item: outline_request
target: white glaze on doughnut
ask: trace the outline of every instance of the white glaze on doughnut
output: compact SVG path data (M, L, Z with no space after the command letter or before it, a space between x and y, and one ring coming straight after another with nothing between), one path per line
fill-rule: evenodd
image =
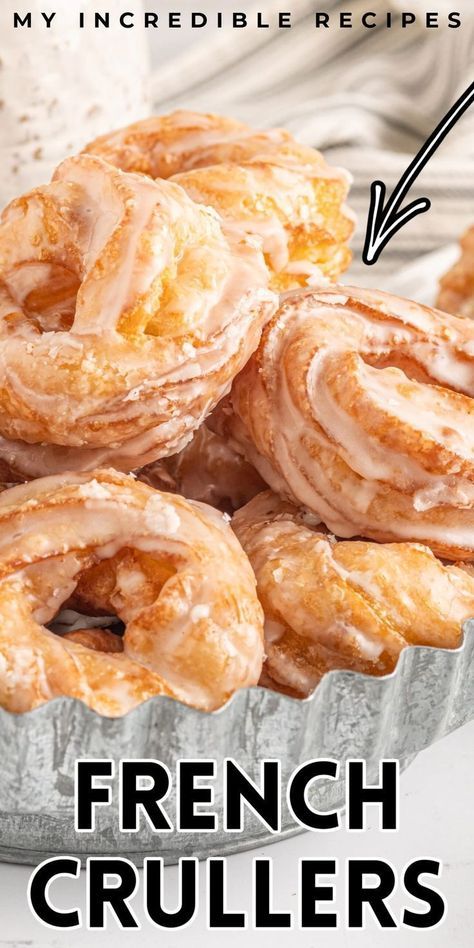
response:
M313 510L335 534L345 537L360 535L386 540L408 539L422 541L447 558L474 557L474 324L385 294L347 287L289 293L263 335L261 346L234 384L231 401L236 415L221 415L221 423L271 487Z
M85 474L48 477L0 493L0 704L12 711L26 711L60 694L80 698L102 714L123 714L154 694L167 694L207 711L219 707L238 688L258 682L263 656L263 621L251 567L225 519L217 512L174 495L160 493L129 477L110 471L97 471L92 478ZM126 625L123 654L94 651L74 641L60 638L45 628L82 581L81 595L89 594L101 610L114 611ZM107 571L95 579L91 572L98 567Z
M14 473L30 477L65 469L89 469L106 462L128 470L180 449L226 390L257 344L262 327L276 306L276 297L266 289L267 275L261 252L253 243L226 231L215 212L194 204L177 184L121 173L96 157L80 156L63 162L50 185L13 202L5 211L0 226L0 457ZM71 329L50 331L47 319L29 309L32 292L48 292L52 267L59 265L74 274L80 286L71 316Z

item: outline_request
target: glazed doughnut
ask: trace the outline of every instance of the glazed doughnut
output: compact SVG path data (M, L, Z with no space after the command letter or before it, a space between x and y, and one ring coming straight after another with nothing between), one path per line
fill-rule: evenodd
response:
M459 259L440 281L440 288L437 303L440 309L445 310L446 312L474 318L474 227L470 227L461 239L461 254Z
M460 643L462 623L474 614L474 577L456 566L443 566L428 548L414 543L381 544L352 540L339 542L317 525L317 519L281 500L270 490L258 496L234 515L233 526L256 573L258 594L265 613L265 662L261 683L299 697L307 697L324 674L332 669L349 669L374 675L382 675L392 671L402 649L411 644L455 649Z
M179 173L218 164L240 164L261 154L277 156L299 164L318 162L324 164L322 157L312 149L299 144L287 130L280 128L258 131L235 119L210 113L200 113L182 109L166 115L150 117L99 137L87 145L84 151L91 154L96 154L125 171L142 173L154 178L169 178Z
M347 243L354 228L354 217L344 204L351 179L346 172L330 167L320 153L295 141L289 132L282 129L257 131L239 122L216 115L178 111L168 115L150 118L102 137L87 145L86 152L98 155L126 171L138 171L156 178L172 178L184 188L193 200L214 207L238 232L258 238L262 245L273 288L279 291L321 280L323 276L334 279L348 266L351 256Z
M274 491L315 513L339 537L362 536L382 541L410 540L424 543L443 558L474 560L474 323L381 292L337 286L290 294L264 331L260 347L233 384L230 405L219 408L216 423L221 433L230 435Z
M220 707L237 689L258 682L263 654L262 612L255 593L255 578L245 555L223 516L211 508L154 490L130 477L106 469L89 474L50 476L0 493L0 705L13 712L25 712L57 696L77 697L99 713L109 716L120 716L154 695L164 694L206 711ZM75 591L96 607L118 616L125 625L121 651L111 646L110 631L87 629L62 637L46 628Z
M16 480L69 470L90 470L102 462L127 471L179 450L220 398L258 343L263 324L276 307L276 298L267 288L267 273L260 249L222 226L215 212L195 204L178 185L120 172L97 157L83 156L67 159L57 170L51 184L35 190L8 205L0 220L0 462Z
M137 475L139 479L158 489L179 493L188 498L209 504L226 512L231 513L243 506L266 486L259 474L244 458L240 453L229 445L224 438L216 434L204 423L195 434L191 442L178 454L145 467Z

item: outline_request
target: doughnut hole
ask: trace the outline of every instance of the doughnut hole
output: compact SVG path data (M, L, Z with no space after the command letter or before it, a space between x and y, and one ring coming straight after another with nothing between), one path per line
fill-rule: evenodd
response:
M82 572L80 576L75 590L68 603L68 608L73 608L86 615L119 615L119 611L124 605L125 597L139 593L139 604L141 608L152 604L159 595L165 583L176 573L176 568L168 561L161 561L150 554L128 548L124 548L113 558L100 561Z
M65 604L67 610L72 610L78 614L75 626L84 616L84 628L77 628L65 633L61 613L48 624L48 628L68 640L97 651L117 653L124 651L123 635L126 631L126 625L120 614L124 607L128 615L127 604L135 596L140 609L154 602L166 582L176 571L169 563L162 562L146 553L130 549L123 549L113 558L99 561L80 573L76 588ZM93 626L89 624L91 617L104 620L104 626L98 622Z

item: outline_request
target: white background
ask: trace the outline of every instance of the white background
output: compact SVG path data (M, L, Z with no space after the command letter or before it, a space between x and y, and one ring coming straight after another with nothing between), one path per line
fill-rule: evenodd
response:
M37 948L124 948L128 946L171 948L222 948L260 948L269 943L276 948L296 945L300 948L382 948L389 945L398 948L469 948L473 945L472 912L474 869L472 806L474 763L474 722L423 752L401 778L401 827L397 835L378 831L378 814L374 813L369 830L362 834L341 831L325 834L306 833L267 848L230 857L228 861L229 909L242 910L251 909L250 884L253 856L265 854L272 857L274 864L275 908L294 911L296 903L298 857L339 858L342 863L348 856L382 857L389 860L400 874L409 861L427 856L443 860L443 874L438 886L447 900L449 909L446 921L435 931L415 932L406 930L382 932L372 919L365 931L309 932L208 932L206 928L204 883L200 892L201 909L194 923L183 932L161 933L143 918L140 893L131 904L144 925L140 932L120 933L112 920L104 933L71 932L62 934L45 928L31 917L27 906L26 891L31 868L0 866L0 948L24 948L33 944ZM59 880L50 890L57 908L68 909L85 906L85 879L83 873L80 880ZM166 902L171 910L177 901L176 869L170 866L165 872ZM405 903L398 893L389 903L396 917ZM343 913L344 887L342 878L338 885L336 907Z

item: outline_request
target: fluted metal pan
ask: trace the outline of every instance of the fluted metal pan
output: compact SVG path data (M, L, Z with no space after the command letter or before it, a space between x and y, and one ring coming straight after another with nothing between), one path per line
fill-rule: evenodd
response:
M34 865L50 855L122 854L140 864L146 855L161 855L171 864L183 855L207 856L244 850L276 839L256 819L247 813L245 832L235 835L223 832L194 834L181 833L155 834L144 824L138 833L124 835L119 832L118 794L114 795L113 806L97 808L95 834L74 833L74 767L76 758L149 758L163 761L174 774L177 759L214 758L217 762L214 808L220 813L222 802L222 761L233 756L254 780L259 781L261 759L278 758L282 763L283 787L295 768L310 758L332 758L343 762L349 758L366 758L369 779L377 781L380 758L399 758L402 768L429 745L474 717L474 619L465 624L463 646L452 651L423 647L405 648L393 673L380 679L346 671L329 672L309 700L299 701L258 687L239 692L224 708L209 715L164 697L154 698L120 719L103 718L76 700L60 698L26 714L16 715L0 710L0 860ZM311 799L321 811L341 806L346 795L342 776L340 781L317 781ZM282 818L283 837L299 831L284 803ZM174 789L166 801L166 811L174 822L175 796Z

